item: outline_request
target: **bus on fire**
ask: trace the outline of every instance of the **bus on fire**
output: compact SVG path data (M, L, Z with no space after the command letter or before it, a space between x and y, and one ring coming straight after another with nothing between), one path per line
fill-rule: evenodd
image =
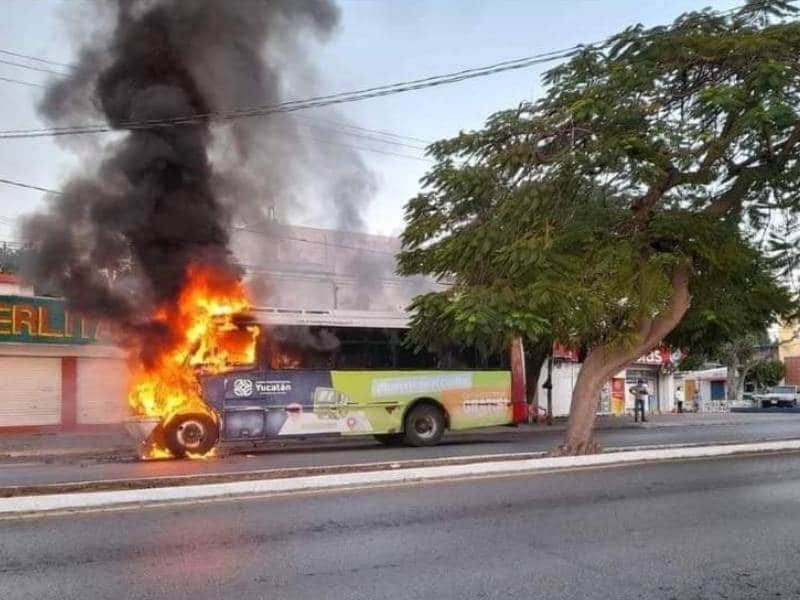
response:
M177 457L206 454L218 443L261 442L293 436L371 436L384 445L432 446L439 442L446 430L453 431L523 422L527 417L522 342L514 342L508 356L484 356L473 350L454 350L439 355L412 352L401 343L407 326L404 317L327 311L283 311L272 309L254 309L252 313L262 329L255 364L238 366L217 375L199 375L204 397L211 414L179 414L161 427L162 443Z

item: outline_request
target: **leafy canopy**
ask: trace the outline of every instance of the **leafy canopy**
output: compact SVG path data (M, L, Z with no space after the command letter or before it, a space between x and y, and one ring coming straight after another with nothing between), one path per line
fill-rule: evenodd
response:
M496 350L503 348L514 334L534 339L554 338L581 346L627 343L638 335L641 324L666 312L677 273L688 273L692 304L684 329L674 334L684 342L710 332L728 332L743 315L755 329L761 329L779 313L791 310L791 298L779 281L775 252L754 233L768 226L774 211L798 212L800 129L800 25L789 18L795 10L784 0L758 0L733 13L695 12L682 15L672 25L647 29L637 24L597 46L587 47L545 75L546 96L490 116L484 128L434 143L428 150L437 162L423 179L423 191L407 203L400 273L434 275L453 284L448 290L418 297L412 305L412 339L420 347L460 342Z

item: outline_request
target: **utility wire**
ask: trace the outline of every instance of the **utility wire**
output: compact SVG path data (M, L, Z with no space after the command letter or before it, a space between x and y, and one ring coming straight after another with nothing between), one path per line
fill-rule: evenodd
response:
M57 195L61 195L63 192L58 191L33 185L28 184L16 181L0 178L0 183L13 186L44 192L50 194Z
M424 150L433 141L412 136L408 136L384 130L374 129L358 126L342 121L310 117L301 115L292 115L295 119L307 121L313 123L321 123L331 125L330 130L354 137L358 137L387 144L402 146L420 150ZM0 49L0 53L64 67L75 70L76 66ZM0 76L0 81L19 84L27 86L45 88L43 84L31 82ZM416 142L416 144L408 144L397 140L406 140L410 142ZM6 132L14 130L6 130Z
M3 49L0 49L0 54L11 56L50 65L71 69L76 69L75 65L64 63L29 55L7 50Z
M203 123L208 120L227 120L281 113L285 113L385 96L421 89L440 86L478 77L483 77L502 72L520 69L570 56L581 46L576 46L569 49L549 52L497 63L483 67L467 69L451 73L358 90L299 100L288 101L283 103L224 111L219 111L161 119L124 122L113 128L108 125L99 123L40 129L18 130L0 130L0 139L4 139L98 133L122 129L147 129L157 127Z
M243 231L275 239L303 242L313 244L317 244L343 248L354 250L374 253L394 256L393 252L379 250L363 247L309 239L285 235L277 235L264 230L251 228L244 226L232 226L228 228L232 231ZM63 192L56 190L28 184L16 181L0 178L0 183L43 192L55 195L63 195Z
M244 231L272 239L302 242L306 243L340 248L391 256L397 256L394 252L375 249L360 246L356 246L326 241L310 239L287 235L277 235L265 230L254 229L246 226L233 226L229 228L234 231Z
M387 139L374 135L343 130L344 129L329 126L308 124L310 125L303 125L301 126L322 131L331 131L357 138L409 148L417 150L426 150L425 146L421 146L417 144L411 144ZM292 115L293 117L297 117L299 115Z
M4 59L0 59L0 64L3 64L35 71L59 75L62 76L68 75L66 73L43 67L39 67L28 65L21 63Z
M467 69L418 79L334 94L290 101L272 105L266 105L223 111L217 111L160 119L122 122L113 128L104 123L86 124L40 129L0 130L0 139L86 134L107 132L116 129L147 129L157 127L203 123L208 120L226 120L262 116L270 114L293 112L313 108L357 101L450 84L474 78L483 77L503 72L520 69L569 57L585 48L607 43L607 38L587 44L578 44L565 48L500 62L485 66ZM737 7L724 11L715 13L721 15L731 14L743 7Z
M398 134L394 132L384 130L367 128L347 123L347 122L329 119L326 119L299 114L291 115L293 118L313 122L317 122L326 123L340 127L384 136L392 138L420 143L426 146L433 143L431 140L410 136Z
M261 116L272 114L290 112L374 98L427 88L451 84L469 79L487 76L507 71L516 70L569 57L584 48L606 43L607 39L587 44L578 44L564 49L540 53L521 58L504 61L481 67L472 68L418 79L334 94L297 100L271 105L264 105L227 111L217 111L160 119L122 122L113 128L108 125L99 123L40 129L0 130L0 139L86 134L107 132L116 129L147 129L157 127L203 123L208 120L225 120ZM744 7L737 7L724 11L720 11L715 14L723 15L734 12Z
M406 158L423 162L432 162L432 159L407 154L388 151L360 146L341 143L336 141L323 139L311 136L301 136L319 143L328 144L351 149L361 150L385 155Z
M31 82L0 76L0 81L2 81L19 84L32 87L36 87L43 88L47 86L37 83Z

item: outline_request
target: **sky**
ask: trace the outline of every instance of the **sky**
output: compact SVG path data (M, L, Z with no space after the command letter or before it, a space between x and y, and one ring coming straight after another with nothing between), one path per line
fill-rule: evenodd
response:
M650 26L669 22L683 12L709 6L722 10L741 5L743 0L492 0L339 0L341 19L335 34L324 43L310 43L318 76L318 95L364 88L480 66L602 39L638 22ZM542 95L541 74L552 65L538 66L444 86L340 105L337 117L355 125L430 141L452 136L463 130L479 128L490 114ZM0 49L65 63L73 61L79 46L70 4L87 0L0 0L4 19L0 20ZM367 210L366 221L372 233L397 236L402 230L404 204L420 190L419 180L431 165L420 149L352 137L352 146L358 146L365 161L376 177L379 185ZM0 177L56 190L82 164L53 138L0 140ZM37 115L35 107L43 88L0 80L0 129L25 129L47 126ZM15 220L22 214L42 208L47 196L39 192L0 184L0 240L15 240ZM0 77L44 85L53 75L0 62ZM333 226L320 215L309 216L297 223L325 228ZM37 67L47 66L0 54L0 61L21 62ZM422 142L403 140L404 145L419 146ZM314 109L303 113L313 117Z

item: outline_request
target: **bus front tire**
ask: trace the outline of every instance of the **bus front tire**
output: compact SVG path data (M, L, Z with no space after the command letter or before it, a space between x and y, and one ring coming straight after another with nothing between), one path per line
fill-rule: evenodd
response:
M204 455L210 451L217 442L219 433L217 424L207 415L199 413L177 415L164 426L164 437L165 445L176 458L184 458L189 454Z
M374 434L374 439L382 445L389 447L394 447L402 445L404 441L404 437L403 434Z
M441 408L429 403L423 403L415 406L409 411L405 418L403 440L406 445L417 447L430 446L436 445L442 438L446 425L445 416Z

